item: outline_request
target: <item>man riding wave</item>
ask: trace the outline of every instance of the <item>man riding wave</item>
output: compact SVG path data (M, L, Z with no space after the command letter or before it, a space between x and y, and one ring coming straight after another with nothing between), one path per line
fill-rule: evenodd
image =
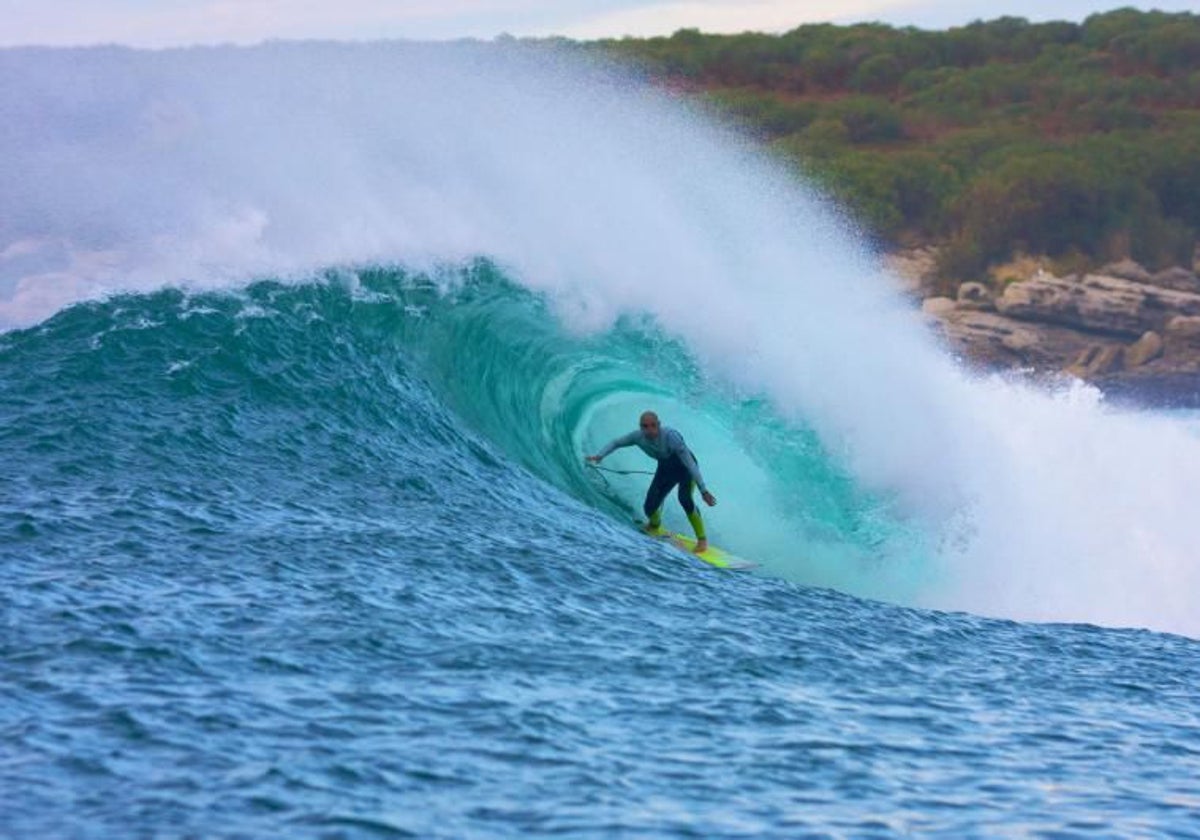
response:
M698 487L706 504L713 507L718 501L708 490L694 456L677 430L661 426L657 414L648 410L641 415L638 429L607 444L598 454L586 457L588 462L597 464L618 448L636 446L657 461L657 468L647 493L643 508L647 519L644 529L648 534L657 535L664 533L661 524L663 502L672 489L678 484L678 498L696 535L695 553L703 553L708 547L703 519L692 498L693 488Z

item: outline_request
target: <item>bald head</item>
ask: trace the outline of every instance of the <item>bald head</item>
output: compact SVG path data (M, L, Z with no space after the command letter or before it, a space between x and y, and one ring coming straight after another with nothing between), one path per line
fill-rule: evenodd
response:
M658 415L654 412L650 411L644 411L640 417L639 424L640 429L646 437L652 440L657 439L660 431L660 423Z

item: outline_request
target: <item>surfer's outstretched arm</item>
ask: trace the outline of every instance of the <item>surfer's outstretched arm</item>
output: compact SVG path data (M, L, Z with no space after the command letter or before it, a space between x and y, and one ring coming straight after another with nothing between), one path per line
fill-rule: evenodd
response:
M635 431L615 439L608 444L596 455L587 456L586 460L593 463L598 463L618 448L625 448L633 445L639 440L641 432Z

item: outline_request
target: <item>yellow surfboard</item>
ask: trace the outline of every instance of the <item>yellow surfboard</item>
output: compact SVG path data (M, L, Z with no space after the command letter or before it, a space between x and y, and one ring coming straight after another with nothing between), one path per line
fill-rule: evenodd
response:
M757 568L757 564L743 559L711 544L703 553L695 553L696 540L683 534L673 533L661 528L656 531L648 531L642 528L643 532L652 537L669 541L672 545L691 556L717 568L739 571L744 571Z

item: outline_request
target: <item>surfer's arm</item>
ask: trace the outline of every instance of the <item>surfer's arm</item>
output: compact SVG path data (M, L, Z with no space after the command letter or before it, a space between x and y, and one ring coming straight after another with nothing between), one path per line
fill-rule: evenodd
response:
M598 462L602 460L617 449L631 446L636 443L640 435L640 431L635 431L613 440L608 444L597 454L589 458L588 461Z
M709 493L697 463L690 452L685 449L680 455L680 459L687 469L696 485L704 495Z
M695 458L684 442L681 436L675 435L670 442L673 450L688 471L696 485L704 495L709 493Z

